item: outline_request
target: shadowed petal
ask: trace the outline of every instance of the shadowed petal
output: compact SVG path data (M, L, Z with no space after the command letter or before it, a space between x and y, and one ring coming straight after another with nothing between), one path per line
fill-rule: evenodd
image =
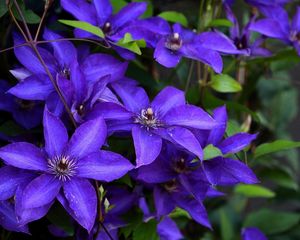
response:
M96 9L99 26L102 26L109 18L112 14L113 8L112 10L112 6L109 0L98 0L94 1L93 2L93 3Z
M94 224L97 212L97 199L95 190L92 185L89 181L85 179L73 178L72 180L65 183L63 188L66 199L68 200L69 206L73 211L77 221L82 226L90 232Z
M247 227L249 228L244 228L242 231L242 239L245 240L267 240L267 238L258 228L254 227Z
M95 152L100 149L106 139L107 133L106 125L102 117L96 118L98 119L88 121L84 123L78 127L68 143L67 152L70 156L77 157L75 158L79 159L85 156L90 153Z
M135 167L129 162L129 161L119 154L107 151L98 151L91 154L79 160L77 167L77 174L79 177L96 179L96 180L108 182L115 180L123 176L129 171Z
M194 154L201 160L203 160L203 152L201 147L197 139L192 133L192 132L187 129L180 127L172 127L168 129L167 128L168 135L169 133L170 138L173 143L178 144L187 150Z
M179 240L183 238L183 237L179 229L176 224L171 218L167 217L165 217L157 226L157 231L159 235L161 240Z
M133 3L129 3L116 14L111 18L111 23L114 29L116 30L121 27L122 27L126 24L136 19L146 11L147 5L145 2L141 2L139 3L135 2Z
M77 59L77 53L76 49L72 43L68 41L50 41L50 43L53 48L54 52L55 59L56 58L60 65L60 67L65 67L63 66L69 67L73 61ZM43 37L46 40L51 40L62 39L63 37L45 28L44 32Z
M154 189L153 193L155 206L156 212L157 217L160 217L165 216L172 212L175 207L175 204L170 195L167 191L160 187L156 186Z
M40 149L33 145L29 143L23 142L19 142L17 143L13 143L1 148L0 149L0 156L8 166L9 165L19 168L33 170L42 171L46 171L47 169L47 163L44 155Z
M174 67L180 62L182 55L181 53L167 49L165 46L165 39L161 39L157 44L154 52L154 56L155 60L165 67L170 68Z
M120 82L111 84L113 88L114 89L121 99L126 108L131 111L135 113L140 113L141 110L146 108L149 107L149 100L147 94L143 88L132 85L124 84L123 84L121 80Z
M22 99L31 100L46 100L49 94L53 91L54 91L54 88L52 84L47 76L43 74L39 74L35 75L32 75L28 77L21 82L20 82L15 86L11 88L8 92L15 96L16 96Z
M55 116L51 113L45 108L43 122L44 129L45 147L47 153L48 153L49 157L53 157L62 154L63 150L65 147L67 143L68 139L68 134L66 129L64 125L59 118Z
M136 156L136 161L137 167L138 167L152 163L157 157L159 154L161 150L162 143L162 139L158 136L145 129L139 125L133 127L132 132Z
M27 185L24 190L22 200L22 207L26 209L31 208L37 208L48 204L52 202L58 194L61 187L61 182L53 175L48 174L44 174L36 178Z
M109 74L111 75L110 82L121 79L124 75L128 65L128 63L119 61L119 60L109 55L105 54L98 53L96 54L92 54L87 57L84 61L81 67L86 77L87 81L92 82L90 83L97 81L103 77Z
M230 154L235 153L240 151L247 146L254 140L256 139L257 135L258 134L239 133L237 134L236 134L227 138L218 145L217 145L220 150L221 150L223 154Z
M151 105L155 110L161 117L163 116L171 109L178 106L183 105L186 103L185 99L184 92L173 87L165 87L154 99L151 104Z
M71 0L61 0L60 2L63 9L70 13L76 18L81 21L85 21L90 23L94 25L98 24L97 23L96 13L95 9L91 3L90 5L87 1L83 0L69 1Z
M219 123L219 125L211 130L209 134L207 142L216 146L222 139L225 133L226 128L227 124L227 113L226 108L227 107L223 106L213 110L213 114L212 115L215 120Z
M253 184L259 182L252 170L246 165L240 161L226 158L219 158L212 159L204 162L204 167L207 177L211 184L216 185L233 185L238 183Z
M300 8L298 5L297 10L293 18L292 23L292 30L299 32L300 30Z
M182 126L200 129L211 129L217 126L218 124L211 116L200 108L192 105L184 105L172 109L163 119L166 124L171 126L172 125Z

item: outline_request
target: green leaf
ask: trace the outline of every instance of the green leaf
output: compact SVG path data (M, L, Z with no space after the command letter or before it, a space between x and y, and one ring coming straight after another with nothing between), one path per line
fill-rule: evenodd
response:
M118 12L124 7L128 4L125 0L110 0L111 3L113 8L113 13L117 13Z
M186 17L181 13L174 11L167 11L160 13L158 16L170 22L179 23L185 27L189 26L188 25L188 21Z
M100 28L90 24L91 23L81 21L71 20L59 20L59 22L72 27L81 29L82 30L86 31L95 35L101 38L104 38L104 34L102 30Z
M271 198L275 196L275 193L267 188L257 185L250 185L240 184L236 186L234 191L237 193L249 198L257 197L266 198Z
M1 18L4 14L5 15L8 10L8 9L6 5L6 0L0 0L0 16Z
M140 48L142 48L146 47L146 42L142 39L137 40L133 40L133 39L130 33L126 33L123 38L119 40L116 44L116 45L126 49L135 53L139 55L141 55L141 51Z
M208 25L208 27L230 27L234 24L232 22L227 19L213 19Z
M211 144L209 144L209 145L205 147L203 151L204 151L204 160L206 160L214 158L220 156L222 156L222 152L216 147Z
M242 90L242 88L240 84L234 79L230 76L226 74L222 74L218 75L214 75L211 82L209 83L211 87L215 90L219 92L225 93L229 93L238 92Z
M232 240L234 236L234 232L233 228L232 223L224 209L222 209L220 210L220 214L221 232L222 240Z
M245 228L246 227L251 226L257 227L265 233L268 234L276 234L284 232L290 229L295 226L299 222L300 218L300 215L295 213L285 212L274 211L267 209L263 209L256 212L249 214L244 223Z
M257 158L267 154L275 153L276 152L286 150L300 147L300 142L296 142L287 140L276 140L276 141L269 143L262 144L257 147L255 151L254 157Z
M290 189L297 190L298 188L297 180L286 171L282 169L266 169L262 171L261 174L263 177L268 179L272 181L282 187L284 187Z
M159 238L156 232L156 221L152 219L148 222L139 224L137 228L133 231L133 234L132 239L135 240L140 240L144 239L151 240L158 240Z
M23 15L25 19L26 23L31 24L38 24L40 21L41 20L40 17L31 10L30 9L26 9L25 5L23 1L19 1L18 3ZM22 19L17 10L15 6L13 4L12 10L14 14L15 17L20 21L22 21Z
M172 218L184 217L188 219L191 219L191 217L188 212L180 208L177 207L168 215Z

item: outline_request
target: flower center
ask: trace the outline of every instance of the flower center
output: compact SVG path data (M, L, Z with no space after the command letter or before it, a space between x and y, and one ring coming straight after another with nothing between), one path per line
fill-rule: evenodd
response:
M247 45L247 40L245 36L243 36L243 37L239 39L240 38L236 38L234 41L234 42L236 46L239 50L246 49L248 44Z
M156 128L162 125L161 123L156 117L152 108L150 107L146 109L142 109L140 114L136 117L135 122L135 123L139 123L146 127L148 131L151 128Z
M187 168L185 159L184 158L180 158L182 159L179 159L179 161L176 161L174 168L175 171L179 173L185 172Z
M67 67L63 67L63 69L61 71L62 76L69 80L70 80L70 79L71 75L70 77L71 73L70 68Z
M62 181L64 181L68 180L73 176L75 175L77 166L76 165L76 161L68 156L60 155L62 156L58 156L54 157L53 158L48 160L48 165L49 171Z
M300 32L293 31L292 33L291 31L290 40L294 42L298 42L300 45Z
M110 33L112 29L111 27L111 23L109 22L107 22L103 25L102 30L104 33L105 35L106 33L106 35Z
M78 114L81 116L83 116L85 111L85 108L83 104L79 105L77 109L76 109Z
M26 100L17 99L16 101L20 107L22 109L27 110L31 110L35 105L34 101Z
M180 49L181 47L183 42L179 34L179 33L176 33L176 32L171 35L170 35L165 44L165 47L173 51L176 51Z
M175 179L172 180L171 180L168 182L163 184L163 187L169 192L175 192L177 189L177 184Z

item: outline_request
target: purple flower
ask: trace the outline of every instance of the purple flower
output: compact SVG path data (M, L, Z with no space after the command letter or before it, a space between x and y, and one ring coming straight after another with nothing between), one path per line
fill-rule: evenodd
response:
M294 47L300 56L300 7L298 7L295 15L290 23L288 15L286 11L281 7L277 6L270 9L265 9L264 14L267 18L259 20L254 23L250 25L250 30L258 32L268 37L275 38L281 40L286 43Z
M234 14L228 5L224 5L227 17L233 24L233 25L230 29L230 37L236 46L239 50L245 50L245 52L248 52L250 56L269 56L272 54L266 49L261 47L261 43L262 44L264 40L263 38L259 38L254 41L254 43L250 43L250 33L249 28L256 18L256 15L253 15L248 23L242 30L242 32L240 32L240 27L238 23L238 21Z
M94 188L88 179L93 179L101 181L112 181L122 176L134 167L128 161L128 160L117 154L112 152L99 150L106 138L106 126L103 119L99 118L86 122L77 128L75 132L69 141L66 128L60 120L45 109L43 123L44 127L45 149L40 149L33 145L25 142L14 143L1 148L0 151L0 156L6 164L19 168L42 173L27 185L24 190L22 196L21 207L24 211L41 207L47 205L51 205L56 197L64 197L69 210L73 212L73 216L76 221L89 231L93 228L97 210L97 200L96 193Z
M267 238L258 228L254 227L247 227L242 230L242 239L245 240L267 240Z
M100 103L96 104L93 110L88 114L87 119L92 119L102 115L107 122L109 134L116 132L132 132L136 155L136 159L137 167L148 164L154 161L161 151L162 139L167 140L186 149L202 159L203 155L201 146L188 128L206 129L210 129L216 126L216 122L205 112L202 109L185 103L184 92L172 87L166 87L157 95L150 104L147 94L142 88L128 84L124 85L117 83L113 83L112 86L121 99L124 105L113 103Z
M42 119L43 105L41 102L37 101L25 100L18 98L6 92L8 91L10 87L8 83L4 80L0 80L0 110L6 111L11 113L15 121L22 126L27 129L29 129L35 127L39 125Z
M123 8L117 13L113 14L112 6L109 0L101 0L93 1L89 3L83 0L61 0L61 4L64 9L72 14L76 18L81 21L87 22L102 29L106 39L115 43L125 35L120 36L119 32L124 28L128 26L135 20L139 18L146 10L147 6L145 2L138 2L130 3ZM116 49L121 56L126 59L130 59L134 58L134 54L125 49L119 48L121 47L116 47ZM75 29L75 35L82 38L93 37L90 33L79 29Z
M179 240L183 238L183 237L176 224L170 217L165 217L162 221L161 220L157 226L157 231L159 235L161 240Z

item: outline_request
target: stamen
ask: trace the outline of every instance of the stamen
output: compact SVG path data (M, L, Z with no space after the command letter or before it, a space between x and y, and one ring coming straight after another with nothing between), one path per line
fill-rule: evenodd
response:
M135 118L134 122L137 123L138 123L146 127L148 131L151 128L155 129L160 126L162 126L162 124L157 118L152 108L150 107L146 109L143 109L139 115Z
M172 34L167 40L165 44L165 47L173 51L175 51L179 50L182 46L183 42L181 38L179 33L176 32Z
M71 75L70 77L71 73L70 68L66 67L64 67L61 71L61 73L66 79L70 80L70 79Z
M48 166L50 173L54 174L59 180L64 181L68 180L73 176L76 174L76 167L77 169L76 161L68 156L60 155L62 156L56 156L51 159L48 160Z
M103 25L102 30L104 33L105 34L110 34L111 30L112 30L111 25L111 23L109 22L107 22Z

